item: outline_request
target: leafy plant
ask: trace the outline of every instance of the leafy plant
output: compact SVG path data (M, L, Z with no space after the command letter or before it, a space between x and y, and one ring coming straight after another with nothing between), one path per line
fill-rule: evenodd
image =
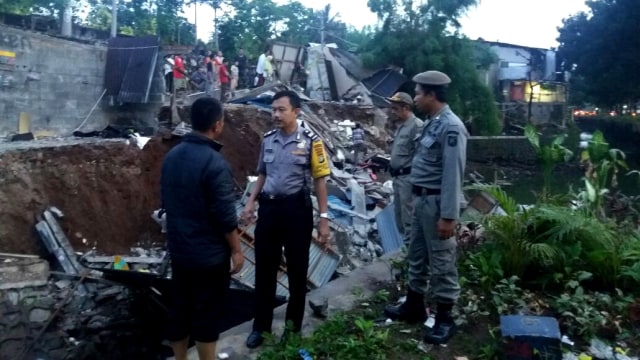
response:
M552 306L557 312L561 318L562 326L568 334L586 339L590 339L605 329L618 333L622 332L621 324L624 320L622 316L627 310L628 306L632 303L632 298L623 296L621 291L618 289L615 296L604 293L596 292L591 293L585 290L580 284L581 279L568 281L565 286L565 291L559 296L553 298L552 302Z
M596 131L589 142L586 150L581 153L581 161L585 167L585 175L584 177L585 189L577 194L579 201L595 216L604 220L607 216L605 205L605 197L610 191L618 186L618 174L623 170L628 170L625 153L618 149L614 149L610 148L601 131ZM627 175L638 174L638 171L629 171Z
M567 135L561 135L554 138L550 144L545 145L541 145L539 136L535 128L529 123L525 128L525 135L534 148L540 159L542 168L544 185L543 188L543 196L545 196L549 193L551 186L552 172L556 165L564 162L568 162L573 156L573 152L566 147L562 145Z

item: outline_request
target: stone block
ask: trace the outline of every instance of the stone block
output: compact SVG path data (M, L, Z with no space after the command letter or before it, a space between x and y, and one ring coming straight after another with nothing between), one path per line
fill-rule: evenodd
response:
M47 322L51 315L51 311L45 309L35 308L30 311L29 316L29 321L31 322L38 323Z
M39 258L15 258L4 262L0 262L0 290L11 289L16 289L28 287L36 287L46 285L49 274L49 265L47 261Z
M11 328L21 323L22 319L22 317L21 313L17 312L15 313L8 313L2 314L2 317L0 317L0 324L1 324L9 328Z
M19 292L15 291L7 291L5 294L5 299L14 306L17 306L19 302L20 298L20 296Z

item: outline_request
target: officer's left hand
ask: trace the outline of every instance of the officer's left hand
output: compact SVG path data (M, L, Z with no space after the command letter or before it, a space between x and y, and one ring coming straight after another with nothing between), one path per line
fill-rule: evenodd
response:
M438 227L438 235L440 239L445 240L450 238L454 236L455 234L456 223L455 220L449 219L444 219L440 218L437 225Z
M329 239L330 233L328 219L322 218L319 220L318 227L318 240L320 244L326 247L329 245Z

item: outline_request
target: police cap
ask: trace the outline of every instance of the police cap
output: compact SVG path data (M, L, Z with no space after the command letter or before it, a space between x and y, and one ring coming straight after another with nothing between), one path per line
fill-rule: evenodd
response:
M412 80L416 83L421 84L435 86L443 86L447 85L451 83L451 79L445 74L439 71L431 70L424 72L420 73L414 76Z
M412 97L408 94L404 92L397 92L391 97L386 99L393 103L397 103L406 104L410 106L414 105L413 104L413 100Z

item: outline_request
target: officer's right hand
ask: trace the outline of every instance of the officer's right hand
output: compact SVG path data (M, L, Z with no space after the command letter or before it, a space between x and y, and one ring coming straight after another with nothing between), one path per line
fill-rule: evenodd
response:
M241 271L242 268L244 263L244 256L242 251L241 250L232 253L231 258L232 261L231 274L235 274Z
M245 224L249 224L255 220L256 216L255 217L255 212L256 202L254 201L248 200L245 206L241 215L241 219Z

